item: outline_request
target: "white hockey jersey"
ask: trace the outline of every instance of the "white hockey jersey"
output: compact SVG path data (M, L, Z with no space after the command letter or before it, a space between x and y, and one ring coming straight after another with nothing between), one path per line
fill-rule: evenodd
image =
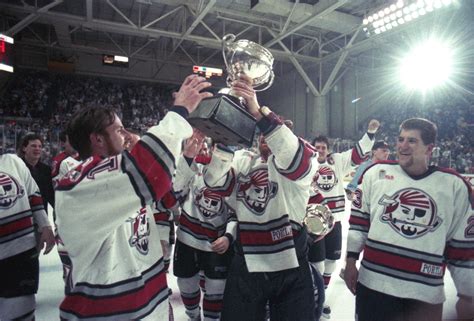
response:
M445 301L443 280L447 264L453 277L458 293L474 297L474 267L473 263L474 243L474 218L470 201L470 189L467 183L459 176L451 171L431 166L426 174L416 177L411 177L395 162L385 162L372 165L363 175L356 191L357 199L353 201L347 247L348 254L364 252L359 273L359 282L371 289L393 296L414 299L434 304Z
M50 226L47 216L43 206L43 202L38 187L25 164L20 158L13 154L0 155L0 260L8 258L34 248L37 244L35 236L35 227L42 228L45 226Z
M52 171L51 175L53 182L54 183L61 179L64 175L80 163L81 162L73 157L69 156L64 152L61 152L61 153L57 155L53 158L52 165Z
M176 174L173 184L174 189L178 191L187 191L181 212L177 234L177 239L189 246L202 251L213 252L211 245L216 239L228 233L235 239L236 235L237 221L232 209L226 203L225 199L232 191L235 181L234 175L229 175L227 180L220 188L212 188L206 185L204 179L204 173L205 167L200 164L192 163L190 167L184 157L181 157L178 163Z
M301 227L309 197L310 184L316 169L315 157L316 153L309 144L297 138L290 129L280 124L270 127L270 132L265 134L265 140L273 154L265 162L260 156L248 151L236 151L232 166L234 170L236 183L228 204L236 211L238 222L238 235L237 239L242 249L249 272L267 272L280 271L298 267L298 260L295 249L294 236ZM212 156L222 158L222 165L210 167L206 173L206 181L210 186L215 186L212 182L216 181L222 174L223 170L233 173L229 169L231 165L229 160L230 152L226 157L223 151L217 149Z
M313 179L312 185L311 195L315 194L319 191L323 196L327 205L331 210L336 221L341 221L344 215L345 205L344 177L357 165L361 164L372 148L374 140L370 139L367 132L356 145L350 150L340 153L331 153L324 162L319 164L317 172Z
M171 187L171 180L175 165L175 160L180 155L182 141L192 135L192 128L183 117L171 110L158 125L151 128L136 145L130 153L124 152L120 155L103 159L99 157L91 157L72 170L58 183L56 194L57 200L56 205L58 229L72 261L72 276L73 288L60 305L61 318L69 320L91 319L98 320L168 320L168 290L159 235L155 225L152 213L141 208L155 200L159 200Z

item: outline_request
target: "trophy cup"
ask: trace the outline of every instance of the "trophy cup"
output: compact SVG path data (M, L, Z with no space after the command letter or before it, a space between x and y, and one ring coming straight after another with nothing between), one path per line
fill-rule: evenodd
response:
M318 204L308 204L306 211L306 215L303 222L307 229L310 234L314 234L319 236L323 236L330 232L334 226L334 218L330 209L326 205Z
M189 123L217 142L232 146L239 145L243 145L249 147L252 145L256 127L256 121L254 117L248 113L246 109L243 105L243 99L234 96L231 90L227 90L228 93L221 93L213 97L209 98L203 100L195 111L190 114L188 119ZM252 79L252 87L257 91L262 91L267 89L272 85L274 78L274 74L272 70L273 60L272 54L265 48L258 44L248 40L241 40L235 41L235 35L229 34L222 38L222 50L225 64L228 75L226 81L229 88L234 80L238 78L239 74L244 74L248 76Z

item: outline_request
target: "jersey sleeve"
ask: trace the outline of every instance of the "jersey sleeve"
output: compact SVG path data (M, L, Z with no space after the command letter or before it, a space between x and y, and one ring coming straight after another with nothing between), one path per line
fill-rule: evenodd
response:
M358 187L355 193L357 198L352 202L351 213L349 221L349 229L347 243L347 252L357 256L363 249L367 240L370 227L370 197L372 184L370 169L363 174L361 178L361 183Z
M158 125L151 128L134 147L130 153L124 152L121 165L123 170L129 177L134 187L142 202L143 206L161 198L165 193L171 189L172 175L175 170L176 162L181 152L182 141L192 135L192 128L186 120L177 113L173 112L169 112Z
M19 170L22 176L22 181L24 182L30 206L33 216L34 223L38 226L39 230L40 229L46 226L50 226L50 223L48 219L47 214L44 208L43 201L39 188L33 178L30 172L22 160L18 158L17 160Z
M312 161L316 155L316 151L308 143L303 140L298 138L289 128L284 125L278 125L269 133L265 135L265 139L274 157L275 166L279 173L289 179L295 181L301 179L309 174L312 168Z
M469 199L472 193L468 185L461 181L458 187L454 194L455 199L453 213L454 218L448 234L447 244L445 253L448 266L456 288L458 293L465 296L474 297L474 284L473 280L474 270L474 211Z

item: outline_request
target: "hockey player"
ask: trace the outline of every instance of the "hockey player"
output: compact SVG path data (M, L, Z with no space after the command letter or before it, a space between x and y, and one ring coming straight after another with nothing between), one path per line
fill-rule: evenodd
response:
M35 304L35 295L38 289L39 275L39 263L38 254L44 247L44 254L49 253L54 246L54 235L43 206L43 202L39 189L24 162L18 156L11 154L0 155L0 320L34 320Z
M223 294L227 275L233 252L229 247L235 238L237 222L232 210L225 202L225 198L232 191L233 181L229 181L221 188L211 188L206 185L206 171L207 167L194 161L204 142L204 137L200 132L196 131L192 138L187 141L183 151L183 155L178 162L178 167L173 183L173 188L178 191L185 191L181 196L185 198L180 215L174 258L174 272L185 308L190 320L200 320L200 271L204 274L205 291L202 306L204 321L220 320Z
M52 163L52 168L51 177L54 185L69 171L80 163L78 153L70 144L66 131L64 130L59 135L60 142L63 147L63 151L54 157ZM57 228L55 228L57 250L63 267L63 279L65 283L65 293L69 292L71 288L71 281L69 277L72 265L71 260L65 248L61 238L57 232ZM56 215L54 210L53 215L54 223L56 220Z
M326 288L328 287L332 274L336 268L336 261L341 258L342 238L341 222L345 208L345 193L343 183L344 177L352 170L354 166L361 164L372 148L375 134L381 124L376 120L370 120L367 132L356 145L355 147L342 153L329 153L329 142L326 136L318 136L313 140L313 144L318 153L318 159L319 167L313 179L312 190L317 189L323 196L327 205L333 213L335 220L334 228L320 241L311 245L309 253L309 261L323 276ZM330 318L331 309L327 304L323 309L323 317Z
M77 152L71 145L68 138L66 131L62 131L59 135L59 139L64 151L61 152L52 159L52 170L51 174L53 182L58 180L79 163L79 156Z
M372 148L371 154L371 158L359 165L356 171L354 176L351 181L347 186L346 190L346 194L349 200L353 200L353 194L357 187L358 181L363 172L372 164L376 162L385 161L389 158L390 150L388 144L384 141L380 140L375 142Z
M345 282L350 291L356 295L356 319L360 321L440 321L442 317L442 303L445 299L443 281L446 265L451 272L458 294L458 319L471 321L474 317L474 256L474 217L470 201L471 191L469 186L456 172L429 165L429 159L436 140L437 130L435 124L425 119L413 118L401 123L397 146L398 162L380 162L369 167L362 176L356 191L357 199L353 201L347 245L347 262L345 272ZM362 251L363 255L359 272L355 264Z
M72 260L72 276L73 288L60 305L61 318L68 320L97 319L106 320L165 320L169 318L168 290L159 235L153 223L153 215L145 210L145 205L162 198L170 189L176 160L180 155L182 141L192 135L192 128L186 120L188 113L194 110L202 99L213 95L200 91L212 85L205 78L193 75L187 77L175 97L174 106L157 126L152 127L135 146L131 152L123 151L126 133L119 118L113 111L103 108L90 108L79 111L68 126L68 133L72 144L85 160L62 179L57 186L57 219L58 229Z
M235 181L229 201L231 207L235 210L238 221L238 227L235 251L226 283L222 316L222 321L243 320L263 320L265 316L265 305L269 301L271 318L276 320L309 321L315 319L314 311L315 303L311 274L306 255L307 251L307 234L302 224L308 199L311 180L317 167L313 162L315 153L311 146L298 138L283 123L281 119L266 107L260 108L255 93L247 77L243 76L233 83L233 90L247 101L247 109L258 121L258 126L262 132L260 140L260 155L247 151L237 151L232 164L233 154L221 148L215 149L212 158L216 166L208 167L206 183L213 187L222 187L234 177Z

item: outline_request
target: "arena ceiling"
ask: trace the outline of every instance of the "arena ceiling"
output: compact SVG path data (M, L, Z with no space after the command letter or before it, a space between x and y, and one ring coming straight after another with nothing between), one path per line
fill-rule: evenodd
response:
M239 38L252 40L269 48L282 70L294 68L306 82L314 95L325 94L356 58L374 49L379 50L387 43L382 36L369 38L361 31L363 15L394 1L374 0L176 0L0 0L0 31L14 37L17 44L43 48L52 56L60 54L68 59L77 52L92 53L107 53L127 56L132 60L150 60L161 64L174 63L189 65L222 65L221 52L221 39L224 34L233 33ZM308 66L320 72L318 84L307 73Z

